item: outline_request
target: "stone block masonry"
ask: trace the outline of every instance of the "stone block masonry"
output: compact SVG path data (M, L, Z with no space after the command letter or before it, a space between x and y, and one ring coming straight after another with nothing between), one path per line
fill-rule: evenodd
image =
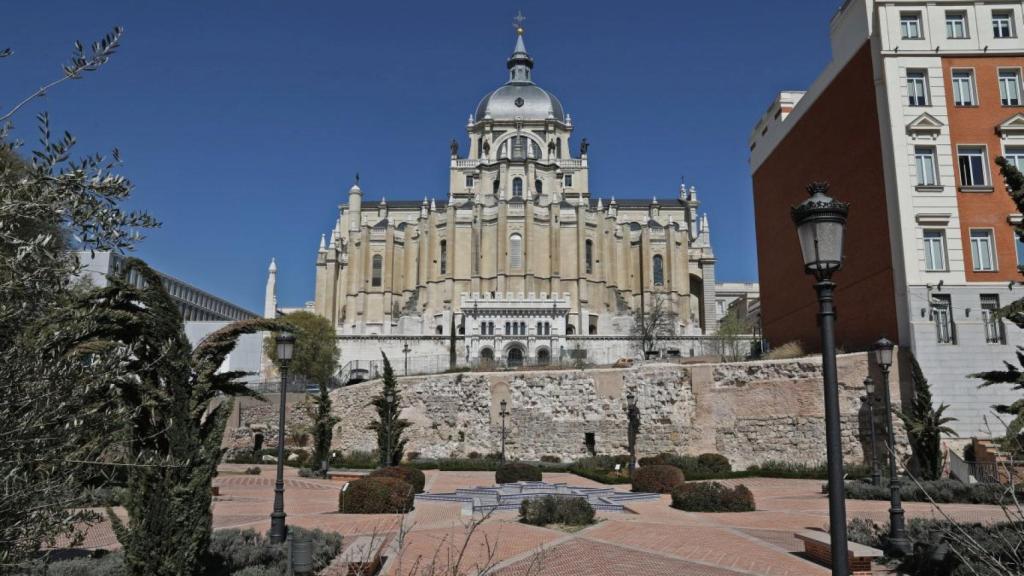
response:
M825 461L823 390L820 359L807 358L792 360L686 365L667 363L650 363L626 369L608 369L508 372L474 372L398 378L402 399L402 417L410 421L407 450L429 458L455 457L499 452L501 441L500 401L508 401L506 452L510 459L538 460L547 454L568 461L587 456L590 434L596 454L626 454L626 394L636 394L643 419L638 440L638 456L666 452L694 455L713 451L727 456L738 470L770 460L812 465ZM881 378L866 352L839 356L839 371L844 457L847 463L864 463L870 451L867 407L860 399L864 392L862 382L870 371L877 382ZM369 400L380 391L381 381L372 381L332 391L333 410L340 422L335 428L333 448L344 451L376 449L375 437L366 425L376 417ZM884 453L881 409L876 412L879 455ZM894 377L890 383L895 406L900 406L900 384ZM257 422L246 420L246 414L265 419L273 415L251 410L243 414L243 428ZM906 452L906 434L897 420L899 450ZM902 372L894 365L893 376Z

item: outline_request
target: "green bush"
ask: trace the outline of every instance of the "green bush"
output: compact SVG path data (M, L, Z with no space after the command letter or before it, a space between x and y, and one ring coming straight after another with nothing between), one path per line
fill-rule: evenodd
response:
M674 488L685 481L684 473L679 468L669 465L650 465L641 467L635 471L632 483L632 490L636 492L671 493Z
M697 462L700 467L713 474L727 474L732 472L732 467L728 458L720 454L714 453L702 453L697 458Z
M262 456L272 456L276 461L277 453L277 448L265 448L256 453L249 450L232 452L226 455L224 462L238 464L265 464ZM306 466L310 456L308 451L301 449L286 449L285 454L285 465L292 467L300 467ZM300 458L290 461L287 459L292 453L298 454Z
M938 503L1001 504L1012 504L1013 498L1009 488L998 484L976 484L970 485L954 480L921 481L920 485L912 480L902 480L900 492L902 500L923 502L933 500ZM875 486L867 482L855 481L846 483L846 497L850 499L871 500L890 500L890 491L888 485ZM1024 488L1018 488L1018 499L1024 497Z
M617 455L615 456L603 455L587 457L576 460L573 464L573 467L578 469L597 470L614 470L615 464L619 464L621 469L627 467L630 459L629 455Z
M376 451L352 451L348 453L333 452L329 461L330 468L353 469L372 469L377 467L379 463L379 458Z
M260 475L261 473L261 468L257 466L253 466L245 469L244 474L249 475Z
M500 465L496 470L495 477L497 484L512 483L522 481L538 482L542 480L542 472L540 468L529 464L518 462L511 462Z
M753 496L747 487L741 484L731 489L718 482L697 482L680 484L672 492L672 507L686 511L703 512L743 512L756 510Z
M409 460L406 465L422 470L435 470L439 469L439 462L435 459L430 459L416 458L418 459Z
M579 476L605 484L622 484L630 482L628 469L623 468L618 471L612 470L598 470L586 468L579 468L575 466L570 466L568 471Z
M558 456L554 455L542 455L541 458L541 462L550 463L560 463L562 459Z
M382 476L368 476L349 483L347 490L339 493L339 511L343 513L360 514L405 513L412 509L416 490L409 484L397 478Z
M425 475L418 469L410 466L402 465L397 466L380 468L370 473L370 477L388 477L397 478L407 483L413 487L416 493L423 493L425 485Z
M287 565L287 551L285 546L271 544L267 535L248 529L225 529L212 532L208 554L204 561L204 573L208 576L275 576L286 573ZM29 573L51 576L122 576L126 573L123 562L123 554L118 551L92 558L83 558L54 562ZM309 536L313 545L314 572L322 571L342 550L342 537L338 534L289 526L289 536Z
M576 526L593 524L595 515L595 511L584 497L566 497L547 495L540 498L522 500L520 507L520 522L537 526L543 526L549 524L559 524Z

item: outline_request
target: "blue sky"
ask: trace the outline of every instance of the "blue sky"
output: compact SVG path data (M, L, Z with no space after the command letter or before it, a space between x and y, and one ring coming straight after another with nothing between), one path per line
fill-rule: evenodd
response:
M841 0L724 0L717 2L417 2L329 2L325 1L167 2L29 2L6 4L0 27L0 48L14 48L14 56L0 62L0 107L4 109L59 73L75 39L90 43L118 24L126 28L121 51L99 72L63 86L18 113L16 135L34 144L34 114L48 110L53 128L74 133L81 153L121 149L124 173L137 186L130 207L148 210L164 224L141 244L138 253L157 268L256 311L261 311L267 264L273 255L279 264L279 302L290 307L313 299L314 263L320 234L329 230L357 170L367 198L412 199L447 196L449 139L459 138L465 150L465 121L482 96L506 80L505 60L514 46L513 16L520 8L526 16L526 46L535 60L534 80L560 98L576 125L574 152L582 136L591 142L591 194L609 199L676 195L681 174L696 187L710 218L720 280L755 280L757 273L747 141L750 130L778 90L806 88L829 60L828 22Z

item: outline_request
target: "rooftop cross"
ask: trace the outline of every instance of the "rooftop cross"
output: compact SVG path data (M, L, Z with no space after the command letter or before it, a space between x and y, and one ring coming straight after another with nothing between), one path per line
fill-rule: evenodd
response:
M520 9L517 14L513 19L517 34L521 36L524 32L524 29L522 25L523 21L527 18L523 15Z

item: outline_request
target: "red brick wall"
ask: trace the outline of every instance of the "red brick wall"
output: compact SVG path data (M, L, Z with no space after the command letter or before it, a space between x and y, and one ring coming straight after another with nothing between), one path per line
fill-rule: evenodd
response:
M790 207L806 199L805 185L816 180L830 181L833 196L850 204L845 265L833 279L837 284L837 344L848 351L867 348L882 335L897 339L896 310L878 116L869 43L864 45L801 118L790 117L786 122L798 122L753 175L755 218L764 334L774 347L792 340L800 340L807 350L817 350L820 345L816 320L817 304L812 278L804 274L795 228L790 216Z
M994 160L1003 153L1000 139L995 127L1015 114L1024 112L1024 107L1005 107L1001 105L997 79L999 67L1024 67L1024 57L965 57L943 59L943 65L955 177L954 184L959 185L959 168L956 156L957 145L987 145L990 171L994 192L958 192L957 196L963 243L967 281L981 282L1018 280L1015 239L1011 226L1007 220L1007 215L1018 212L1007 192ZM969 236L969 228L993 228L994 232L998 269L993 272L974 272ZM953 68L973 69L979 106L969 107L957 107L953 105L951 74Z

